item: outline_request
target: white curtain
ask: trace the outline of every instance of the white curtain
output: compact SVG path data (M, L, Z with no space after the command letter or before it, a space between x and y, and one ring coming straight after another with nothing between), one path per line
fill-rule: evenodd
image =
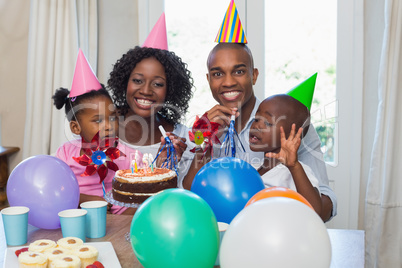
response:
M95 72L97 60L97 0L31 0L30 26L29 31L27 83L27 107L23 153L23 159L33 155L54 153L61 144L71 138L71 133L65 118L64 110L57 110L53 105L52 96L57 88L64 87L70 89L79 46L83 51Z
M366 233L366 267L381 267L385 268L396 267L402 267L402 160L402 141L401 137L402 127L402 108L402 0L386 0L385 9L385 22L378 88L379 100L374 142L366 195L365 227Z

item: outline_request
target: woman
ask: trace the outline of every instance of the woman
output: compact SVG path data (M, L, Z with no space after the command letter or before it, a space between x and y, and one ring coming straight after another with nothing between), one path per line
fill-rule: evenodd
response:
M163 126L174 145L179 162L177 169L179 173L178 187L181 187L183 178L193 158L193 154L188 151L186 141L188 141L188 133L187 127L179 123L187 111L192 94L193 80L186 64L174 53L166 50L137 46L126 53L115 64L107 84L112 93L112 97L120 115L120 138L124 144L145 153L150 153L155 157L165 142L158 126ZM159 165L165 160L160 156L158 160Z

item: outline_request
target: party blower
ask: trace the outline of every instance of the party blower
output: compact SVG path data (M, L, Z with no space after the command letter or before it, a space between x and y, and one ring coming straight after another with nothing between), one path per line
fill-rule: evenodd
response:
M178 177L177 165L178 163L177 154L174 148L174 146L172 142L168 136L167 137L166 132L164 128L160 124L159 128L166 142L160 150L151 164L153 167L153 165L159 156L162 151L166 148L167 152L167 156L161 166L162 168L166 168L174 170Z

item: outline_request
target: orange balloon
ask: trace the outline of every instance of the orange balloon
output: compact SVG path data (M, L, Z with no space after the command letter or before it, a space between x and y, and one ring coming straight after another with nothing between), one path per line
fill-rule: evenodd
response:
M307 205L312 209L314 210L314 209L311 205L302 195L295 191L284 187L269 187L271 188L266 188L262 190L257 193L252 197L250 199L245 206L246 207L251 204L260 200L271 197L285 197L294 199L299 201Z

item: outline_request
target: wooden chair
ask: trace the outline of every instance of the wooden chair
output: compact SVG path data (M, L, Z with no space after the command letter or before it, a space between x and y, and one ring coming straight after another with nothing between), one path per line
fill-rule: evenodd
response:
M19 151L19 147L6 147L0 146L0 208L2 208L8 206L6 191L6 187L9 175L9 173L8 156Z

